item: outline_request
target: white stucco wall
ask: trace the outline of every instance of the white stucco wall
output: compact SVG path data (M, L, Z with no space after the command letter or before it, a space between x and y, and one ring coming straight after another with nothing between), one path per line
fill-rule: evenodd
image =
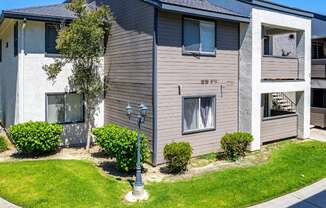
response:
M20 21L19 44L20 51L19 56L19 67L12 67L19 71L18 80L19 86L17 91L18 91L20 101L18 109L19 113L18 121L16 123L31 121L46 121L46 93L61 93L70 91L69 87L68 78L71 74L71 65L66 65L63 71L60 73L55 82L49 81L48 82L46 73L43 71L42 66L53 63L57 55L50 55L45 53L45 22L26 21L25 31L22 28L23 23ZM83 122L78 124L73 124L65 125L64 135L64 139L63 143L67 145L76 145L85 142L86 134ZM103 112L104 104L102 103L98 106L95 118L95 126L102 126L104 122L104 117Z
M260 149L261 142L260 138L261 132L261 94L265 93L280 92L303 92L303 97L300 101L298 108L299 120L299 137L304 138L308 138L310 135L309 122L310 124L310 90L311 58L311 22L310 20L298 17L254 8L252 9L251 22L248 26L247 30L242 32L250 41L243 42L241 51L251 50L251 63L243 64L243 66L251 67L251 70L247 71L251 74L243 76L247 77L242 85L250 85L252 89L250 97L251 101L251 105L244 109L240 113L240 125L245 129L249 127L251 132L255 138L250 149L255 150ZM298 57L304 59L304 81L280 81L263 82L261 79L261 71L262 43L261 39L262 35L262 25L278 26L279 28L299 30L304 31L304 50L302 50L302 55L298 50ZM240 65L240 87L242 79L241 74L242 68ZM240 106L241 104L241 91L240 93ZM240 55L240 61L244 58Z
M2 41L2 62L0 62L0 118L6 125L15 124L15 119L18 115L18 98L17 89L18 83L17 79L18 67L18 57L14 57L14 36L13 34L15 21L5 20L0 28L0 38Z

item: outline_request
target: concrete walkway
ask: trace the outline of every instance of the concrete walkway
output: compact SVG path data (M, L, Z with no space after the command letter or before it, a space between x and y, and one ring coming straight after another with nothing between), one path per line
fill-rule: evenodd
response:
M313 128L312 127L311 132L310 138L316 140L326 142L326 130L324 129L317 128Z
M253 208L326 208L326 179L323 180L318 182L312 185L295 192L275 199L255 206L250 207Z
M5 200L1 198L0 199L0 208L21 208L17 206L13 204L12 204Z

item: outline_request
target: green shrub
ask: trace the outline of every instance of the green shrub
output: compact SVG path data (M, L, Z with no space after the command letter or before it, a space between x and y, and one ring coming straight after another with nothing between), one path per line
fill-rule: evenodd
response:
M5 151L8 149L7 144L4 137L2 136L0 136L0 152L4 152Z
M167 162L167 166L170 172L173 173L179 173L187 170L187 166L189 163L191 158L192 152L192 148L190 144L185 142L181 142L179 143L173 142L175 143L167 144L164 148L164 158Z
M244 157L249 144L253 141L253 137L250 133L242 132L234 132L236 133L226 134L224 135L221 141L221 144L225 154L226 158L230 160L235 161L241 157Z
M110 124L101 128L96 128L92 129L92 133L96 138L96 143L106 152L108 156L112 158L116 158L117 168L121 171L128 172L135 169L136 165L137 157L137 131L133 131L127 128L122 127L114 124ZM141 163L147 160L149 156L148 143L147 145L148 140L143 133L141 136Z
M61 135L63 130L63 126L56 124L50 124L46 122L29 122L11 126L9 129L11 136L15 142L17 149L22 152L25 153L41 154L53 151L58 148L61 140Z

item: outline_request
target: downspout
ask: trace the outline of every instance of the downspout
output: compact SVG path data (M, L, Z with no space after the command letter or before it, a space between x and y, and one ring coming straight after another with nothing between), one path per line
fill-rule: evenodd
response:
M24 121L24 65L25 47L25 33L26 23L26 19L24 19L23 22L21 29L21 45L19 57L19 66L20 64L19 71L19 123L25 122Z
M158 165L157 156L157 147L158 143L157 138L157 38L158 14L158 10L159 9L155 8L154 13L154 28L153 41L152 60L153 65L152 68L152 96L153 116L153 129L152 148L153 148L152 163L155 167L156 166Z

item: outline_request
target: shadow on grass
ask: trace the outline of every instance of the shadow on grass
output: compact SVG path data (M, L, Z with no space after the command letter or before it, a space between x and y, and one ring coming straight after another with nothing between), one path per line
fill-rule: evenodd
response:
M18 151L14 153L11 155L9 156L15 159L38 159L47 157L52 156L60 152L62 150L58 149L53 151L42 153L26 153Z

